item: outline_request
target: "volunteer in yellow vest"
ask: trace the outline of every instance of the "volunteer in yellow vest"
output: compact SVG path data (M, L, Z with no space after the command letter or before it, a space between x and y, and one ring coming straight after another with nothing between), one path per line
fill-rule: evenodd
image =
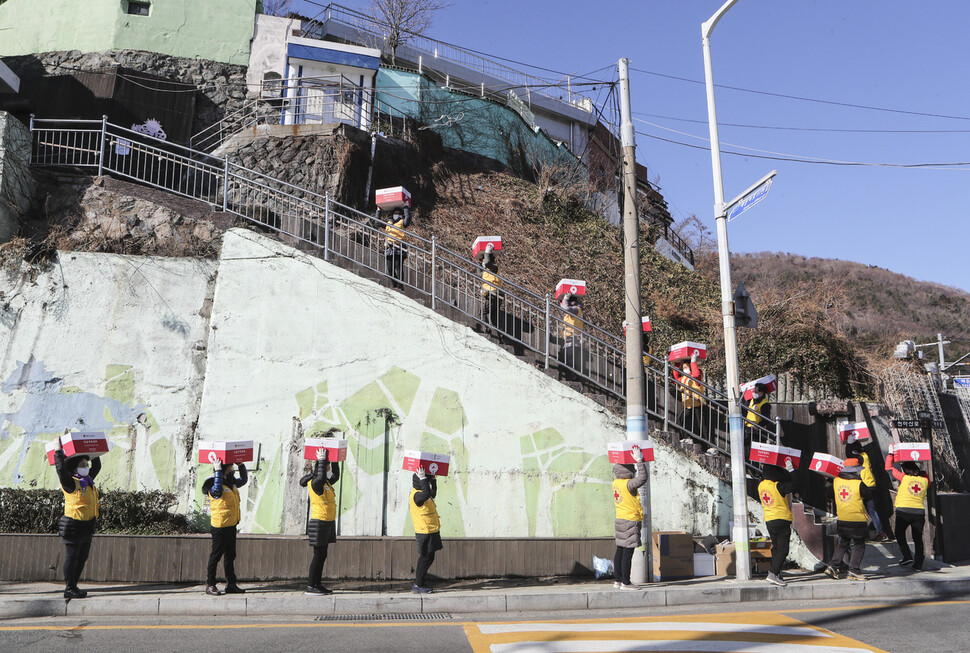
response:
M701 437L703 416L702 410L706 402L703 387L699 382L703 380L703 373L698 364L698 354L695 352L689 361L682 361L681 370L673 369L672 373L673 379L683 385L679 386L681 397L681 419L684 429Z
M499 314L502 282L498 276L499 270L497 259L497 254L493 251L494 246L490 243L486 248L482 261L483 270L481 291L482 295L482 321L499 328Z
M426 575L435 558L435 553L443 548L440 533L440 522L434 499L437 491L435 475L426 475L424 468L420 466L412 477L413 488L409 497L410 514L415 533L418 552L418 557L415 569L415 580L411 593L426 594L434 591L426 584Z
M895 501L895 533L902 557L898 564L905 566L912 565L914 570L921 570L925 557L923 538L923 531L925 523L925 504L930 482L925 473L916 462L906 461L901 464L902 472L895 468L893 453L886 457L885 467L899 483ZM911 528L915 550L915 560L908 546L906 534L906 528Z
M764 465L763 478L758 487L759 498L763 508L763 518L772 543L772 555L771 570L766 579L769 583L783 587L788 584L781 578L782 569L789 552L793 517L787 495L798 490L797 477L793 477L794 467L790 459L785 458L785 469L772 465Z
M327 465L327 450L321 447L317 449L317 456L313 473L306 475L300 479L300 485L304 487L309 486L308 490L310 507L310 517L307 528L308 541L314 552L309 568L306 595L329 595L333 592L322 585L322 570L327 557L329 544L336 542L336 530L335 523L337 510L333 485L339 480L340 470L338 462L333 462Z
M862 467L859 460L854 458L847 458L844 462L844 466L838 477L833 480L833 485L837 518L837 532L838 538L834 553L824 572L832 578L838 578L837 566L841 565L845 554L851 549L849 564L848 578L852 580L865 580L860 567L865 551L868 531L867 518L864 501L872 496L872 491L860 478Z
M638 493L639 488L644 485L647 479L645 465L642 454L638 448L634 446L631 452L636 465L613 464L613 471L615 478L612 484L612 495L615 507L615 537L616 549L614 557L614 588L631 590L639 589L631 582L630 575L634 550L641 545L641 526L644 516Z
M771 405L767 396L767 387L761 383L757 383L752 393L752 397L747 406L747 412L744 419L753 424L758 425L766 418L771 418Z
M239 478L235 477L232 464L223 464L217 461L213 465L213 476L207 478L203 484L203 493L209 497L210 505L210 518L212 542L207 569L206 595L219 596L223 594L216 584L216 571L219 560L223 560L226 579L225 594L245 593L237 584L234 563L236 552L237 525L240 521L240 497L238 489L247 483L248 475L244 463L238 464Z
M386 273L391 277L394 287L401 288L403 279L403 267L404 261L407 257L407 234L405 230L411 225L411 219L410 206L406 205L402 208L394 208L385 223L382 217L382 210L378 207L375 217L376 226L383 227L386 236L385 241L385 251Z
M94 458L93 463L88 457L83 456L66 459L58 438L57 448L54 453L55 467L65 500L64 514L59 521L59 534L65 543L65 555L63 567L66 588L63 595L65 599L86 598L87 592L78 588L77 584L88 558L99 511L99 496L93 482L101 469L101 462L99 457Z
M569 370L585 371L585 356L582 345L581 334L584 324L582 317L583 309L581 296L571 293L566 293L561 297L560 306L564 313L562 318L564 323L562 331L563 343L557 358ZM570 371L567 376L571 375Z

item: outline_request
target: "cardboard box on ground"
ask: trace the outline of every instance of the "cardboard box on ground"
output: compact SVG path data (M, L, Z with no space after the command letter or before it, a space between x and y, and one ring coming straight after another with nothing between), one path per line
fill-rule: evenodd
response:
M658 581L694 577L694 545L693 536L686 532L665 532L659 531L652 534L653 567L653 578Z
M715 546L715 571L717 576L736 575L736 550L734 544L728 540ZM771 559L771 541L753 540L749 542L751 567L752 573L766 573L770 571Z

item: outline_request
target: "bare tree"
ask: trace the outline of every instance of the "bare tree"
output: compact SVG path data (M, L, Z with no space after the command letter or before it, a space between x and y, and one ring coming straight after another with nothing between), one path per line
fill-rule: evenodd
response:
M292 0L262 0L263 13L266 15L284 17L288 16L292 8Z
M393 65L395 63L397 48L406 43L413 37L422 35L431 26L433 14L437 11L450 5L440 0L370 0L368 11L369 16L385 30L385 45Z

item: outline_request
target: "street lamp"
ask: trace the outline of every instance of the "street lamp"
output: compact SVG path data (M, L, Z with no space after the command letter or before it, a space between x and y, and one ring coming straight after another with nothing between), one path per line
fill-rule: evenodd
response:
M738 0L727 0L708 21L702 24L702 37L715 201L714 207L718 242L722 314L723 320L729 414L732 489L734 521L732 536L736 553L736 580L746 581L751 579L747 514L743 427L739 401L740 397L736 334L727 230L727 207L724 202L724 198L710 46L710 35L719 20Z

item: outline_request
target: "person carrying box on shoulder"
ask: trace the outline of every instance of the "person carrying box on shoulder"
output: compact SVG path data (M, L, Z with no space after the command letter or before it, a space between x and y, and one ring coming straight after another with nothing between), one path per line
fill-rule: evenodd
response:
M923 531L925 523L925 505L930 482L925 473L916 462L908 461L901 463L902 472L894 466L894 456L891 452L886 458L885 467L899 483L895 500L895 533L902 557L898 564L902 566L912 565L913 570L921 570L925 559L925 552L923 540ZM911 529L915 551L915 559L910 551L906 535L906 529Z
M614 559L614 588L626 590L638 589L637 585L632 584L630 577L633 553L641 544L641 527L644 515L638 492L639 488L646 483L647 477L643 455L638 447L632 446L631 453L636 465L613 464L613 471L615 478L612 484L612 491L615 507L615 535L616 549Z
M825 573L832 578L839 578L836 566L841 564L846 553L851 549L848 575L849 580L867 580L860 568L865 552L868 530L867 517L864 502L872 496L872 491L861 479L862 466L857 458L846 458L843 469L833 481L837 519L837 530L838 540L832 557L825 568Z
M435 553L443 548L440 532L440 520L434 500L437 492L436 476L426 474L423 466L419 466L412 478L412 488L409 498L410 514L414 528L418 552L418 557L415 569L415 577L412 594L425 594L434 592L426 583L426 576L435 558Z
M234 476L234 465L216 460L213 464L213 475L203 482L203 492L210 500L211 549L207 567L206 594L212 596L220 596L224 593L216 585L216 573L218 562L223 559L226 582L225 594L240 594L246 591L237 585L234 564L236 553L237 528L241 517L239 488L245 485L248 480L248 474L244 463L238 463L239 479Z
M59 440L54 453L55 467L64 497L64 514L58 522L58 531L65 544L65 555L63 567L66 588L63 594L65 599L78 599L87 597L87 592L78 588L78 582L88 558L100 508L98 491L94 485L94 481L103 466L99 457L93 459L83 456L67 459Z
M768 583L782 587L788 585L780 576L789 551L793 517L787 495L798 490L798 480L793 475L794 467L790 459L786 457L784 470L774 465L765 465L763 470L764 478L759 484L758 489L759 499L763 507L764 519L772 544L771 570L766 579Z
M328 451L323 447L318 447L316 454L316 460L313 473L303 476L299 482L302 487L308 487L310 506L310 518L307 528L308 541L313 550L313 555L309 568L306 595L329 595L333 592L322 585L322 570L327 557L329 544L336 542L336 529L335 524L337 510L333 485L339 480L340 474L339 462L327 463Z

